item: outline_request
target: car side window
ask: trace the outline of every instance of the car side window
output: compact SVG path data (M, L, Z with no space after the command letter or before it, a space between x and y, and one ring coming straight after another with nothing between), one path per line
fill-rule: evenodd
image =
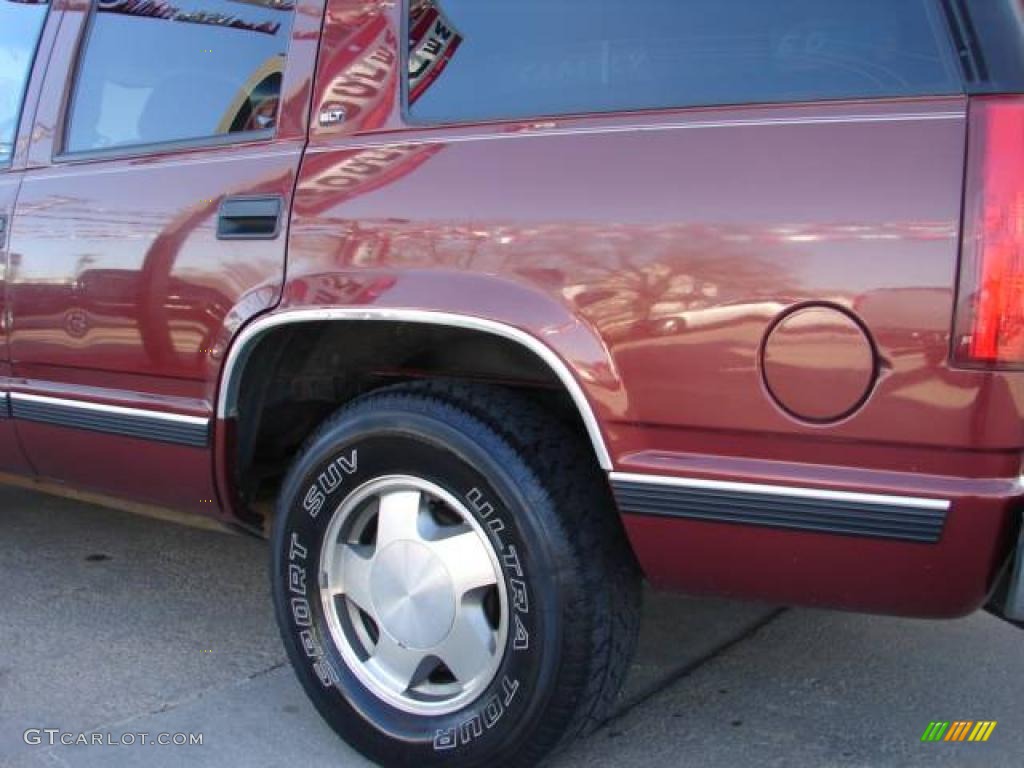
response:
M11 159L23 99L30 75L37 45L45 20L48 6L46 2L38 2L31 0L0 0L0 167L7 165Z
M695 106L953 94L963 90L939 0L578 0L409 0L407 110L412 122L434 123Z
M294 7L292 0L177 0L156 3L145 0L98 0L94 5L72 95L64 149L71 153L214 138L237 134L269 131L275 129Z

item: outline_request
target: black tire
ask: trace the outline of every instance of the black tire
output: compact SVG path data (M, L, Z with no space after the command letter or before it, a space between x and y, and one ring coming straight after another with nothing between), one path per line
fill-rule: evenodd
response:
M586 443L530 400L510 390L433 381L399 385L358 398L331 417L312 435L289 471L280 493L272 541L272 585L276 614L288 655L299 679L321 715L344 740L367 757L385 766L528 766L600 723L611 710L635 648L640 606L640 576L610 496L607 480ZM487 500L471 509L501 560L506 586L518 578L517 596L525 583L526 604L509 600L518 631L510 631L500 667L485 691L458 711L436 716L416 715L397 709L373 694L349 669L331 638L320 600L305 596L320 582L317 559L330 515L350 492L374 478L402 473L422 477L457 497ZM324 501L324 514L312 515L302 505L321 473L341 456L352 471Z

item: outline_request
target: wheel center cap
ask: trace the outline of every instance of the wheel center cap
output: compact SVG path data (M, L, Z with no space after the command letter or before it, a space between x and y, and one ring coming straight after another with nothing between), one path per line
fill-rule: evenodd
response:
M450 633L455 615L455 592L451 577L443 562L426 546L416 541L400 540L390 544L375 558L370 577L371 592L377 619L384 630L404 647L425 651L436 646Z

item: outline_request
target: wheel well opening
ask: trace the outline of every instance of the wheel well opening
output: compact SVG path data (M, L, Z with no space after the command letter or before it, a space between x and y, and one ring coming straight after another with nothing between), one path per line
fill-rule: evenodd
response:
M331 320L276 326L257 339L240 372L234 405L236 422L227 468L233 494L232 505L243 525L268 531L279 486L294 456L315 428L334 411L354 398L378 388L410 380L438 378L474 383L496 384L525 392L556 418L572 427L594 450L578 406L555 371L531 349L513 340L480 330L422 323L394 321Z

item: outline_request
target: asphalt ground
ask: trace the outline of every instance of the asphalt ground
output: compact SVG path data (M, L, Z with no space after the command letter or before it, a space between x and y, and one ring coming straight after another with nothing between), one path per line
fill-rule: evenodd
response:
M369 765L334 736L307 701L287 664L274 624L267 585L266 544L252 538L145 517L20 488L0 488L0 766L138 766L355 767ZM921 621L668 596L648 592L639 652L614 719L551 763L558 768L804 766L1021 766L1024 756L1024 632L983 613L948 622ZM24 732L35 727L74 734L202 733L202 745L73 745L25 744ZM921 743L921 735L932 720L995 720L998 724L986 743Z

